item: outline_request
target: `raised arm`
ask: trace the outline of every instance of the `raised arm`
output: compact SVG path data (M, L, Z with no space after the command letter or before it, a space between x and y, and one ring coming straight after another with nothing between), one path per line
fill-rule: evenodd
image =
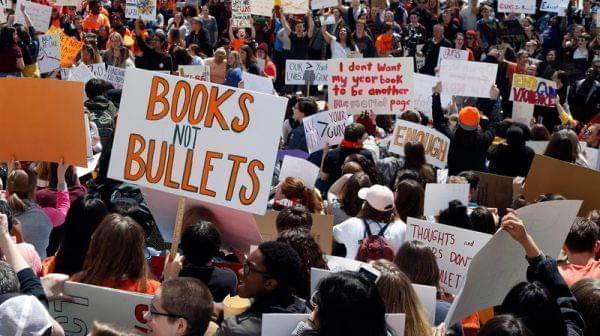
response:
M328 32L325 25L321 25L320 30L324 39L324 40L327 44L331 44L331 40L332 41L334 37Z
M451 140L452 140L454 136L453 133L449 127L447 122L443 114L443 111L441 103L441 99L440 95L442 91L442 83L438 81L432 89L433 93L432 100L432 110L433 122L434 128L445 135Z
M291 29L289 25L289 23L282 8L280 11L280 19L284 29L287 35L291 34Z
M23 2L20 7L21 12L22 11L25 22L25 26L28 27L33 27L33 25L31 23L31 22L30 18L26 10L26 7Z
M254 24L254 19L252 18L250 18L250 21L251 25L250 23L251 35L252 39L255 39L256 35L256 30Z
M228 33L230 41L236 40L233 32L233 18L230 18L229 22Z
M313 12L309 10L307 14L308 28L307 36L310 38L312 38L314 33L314 27L315 29L314 21L312 13Z

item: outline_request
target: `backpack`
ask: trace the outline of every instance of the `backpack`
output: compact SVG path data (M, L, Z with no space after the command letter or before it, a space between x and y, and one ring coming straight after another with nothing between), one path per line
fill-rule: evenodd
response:
M360 245L355 259L360 261L367 262L371 260L385 259L391 261L394 259L395 252L387 240L383 236L390 223L387 223L378 233L377 235L372 235L368 223L363 220L365 228L364 238L360 241Z

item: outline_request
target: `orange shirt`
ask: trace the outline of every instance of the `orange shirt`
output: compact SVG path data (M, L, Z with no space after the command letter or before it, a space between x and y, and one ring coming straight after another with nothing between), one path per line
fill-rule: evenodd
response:
M86 32L91 31L98 31L100 27L104 26L108 26L110 29L110 22L108 18L108 17L101 13L96 16L91 14L90 14L82 21L83 28Z
M586 265L566 264L559 266L559 272L569 287L581 279L593 278L591 279L600 279L600 261L595 260L591 259Z
M160 286L160 282L150 279L146 280L145 289L143 291L143 282L138 280L127 279L122 281L118 284L113 281L105 281L95 285L105 287L133 292L144 294L153 295L157 291ZM70 281L75 281L71 276Z
M392 50L393 46L393 36L391 35L383 34L377 37L375 45L378 52L379 56L383 56L390 52Z
M246 44L246 40L243 38L236 38L230 42L231 46L231 49L234 50L239 51L241 47L242 46Z
M513 62L505 61L507 64L507 80L508 78L510 84L512 85L513 76L515 73L518 74L526 74L528 69L524 68L519 68L518 64Z

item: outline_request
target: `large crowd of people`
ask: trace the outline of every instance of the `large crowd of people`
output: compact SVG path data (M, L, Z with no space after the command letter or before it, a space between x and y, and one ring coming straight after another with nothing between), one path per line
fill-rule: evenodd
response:
M118 115L122 91L100 77L86 82L84 110L89 119L92 150L100 159L91 174L78 176L77 169L62 162L22 161L17 151L11 161L0 165L0 335L63 335L68 332L48 313L49 301L70 299L63 286L69 281L151 295L153 299L143 316L149 335L261 335L263 313L310 314L289 335L302 336L396 335L386 320L386 314L405 313L405 335L600 336L600 208L577 217L564 240L561 256L543 254L517 211L528 203L521 194L536 154L527 141L548 141L544 155L576 166L599 170L585 149L600 149L600 2L589 0L549 1L562 4L555 13L539 10L542 1L523 1L535 5L535 14L501 12L498 0L339 0L339 6L308 10L305 14L287 14L285 5L274 4L271 17L252 15L248 28L234 27L231 0L158 1L155 20L128 17L124 0L83 0L75 6L60 6L46 0L33 1L53 8L48 26L83 44L71 66L100 64L126 69L136 68L179 75L179 66L200 65L210 68L210 83L243 88L243 73L271 78L276 94L289 98L281 133L280 150L306 151L306 159L321 168L313 187L298 177L274 178L268 209L276 211L277 236L248 251L226 250L216 217L205 207L190 208L184 215L179 254L170 255L140 188L107 177ZM360 57L365 58L412 57L416 73L436 76L441 47L466 50L470 62L494 63L499 68L488 98L452 97L450 105L442 104L443 83L431 87L432 103L428 111L411 109L398 116L365 111L350 119L340 144L309 154L303 120L328 109L326 85L286 85L286 61ZM437 258L427 245L407 238L407 222L410 217L489 234L505 231L521 246L529 267L522 270L528 281L517 283L496 306L472 314L451 326L443 324L456 297L443 290ZM15 0L1 1L0 12L0 77L67 78L68 68L40 73L40 32L26 6ZM407 143L401 156L388 151L396 119L432 127L450 139L446 170L427 164L424 145L418 142ZM514 74L535 76L556 82L556 106L535 106L530 123L516 122L510 97ZM322 244L311 233L314 214L333 216L332 255L371 264L358 272L343 270L321 280L311 293L311 268L330 269ZM511 208L488 208L477 199L478 171L514 178ZM454 200L436 216L423 213L426 183L461 183L469 185L469 204ZM134 335L140 332L101 319L89 327L89 335ZM436 287L435 313L427 311L411 285L416 284ZM226 317L227 298L250 299L246 311ZM558 193L541 194L536 202L567 199ZM166 255L158 271L151 260ZM0 108L0 121L10 111ZM553 176L567 181L572 176Z

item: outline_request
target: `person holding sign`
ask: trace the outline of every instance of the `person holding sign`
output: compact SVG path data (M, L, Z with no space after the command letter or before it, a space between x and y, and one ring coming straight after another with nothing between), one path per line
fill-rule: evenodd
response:
M126 68L131 68L136 67L131 57L131 54L129 49L123 45L123 38L120 33L115 31L109 35L109 43L108 47L102 54L102 61L108 66L112 66L125 69Z
M166 71L173 72L173 64L171 56L163 51L163 46L166 41L166 37L164 33L159 31L149 36L145 41L143 38L144 33L141 28L145 25L142 19L138 19L135 24L136 32L135 36L137 44L142 52L141 56L136 58L135 63L135 67L143 69L157 71Z
M84 31L89 32L97 32L100 28L106 26L111 27L110 21L105 15L101 13L101 8L100 1L96 0L90 0L88 3L89 13L84 19L82 24Z
M328 32L325 25L321 25L321 32L326 43L329 44L331 51L331 59L342 58L348 58L348 55L353 52L357 52L358 50L353 40L353 38L346 27L341 27L337 32L336 37Z
M25 25L20 25L16 27L18 39L18 44L23 55L24 63L25 67L22 71L24 77L40 78L40 73L37 62L38 56L40 49L40 44L36 34L35 28L32 24L29 16L25 9L25 5L21 4L20 10L23 12L23 16L25 21Z
M444 28L442 24L438 24L433 27L433 34L432 38L427 41L423 47L420 52L424 55L425 59L425 64L421 70L421 73L429 75L435 75L437 63L439 58L440 48L443 47L448 48L452 48L452 43L444 37Z
M25 67L23 55L19 47L18 47L16 39L17 37L15 28L11 27L2 27L0 30L0 77L21 77L22 73L21 72Z

